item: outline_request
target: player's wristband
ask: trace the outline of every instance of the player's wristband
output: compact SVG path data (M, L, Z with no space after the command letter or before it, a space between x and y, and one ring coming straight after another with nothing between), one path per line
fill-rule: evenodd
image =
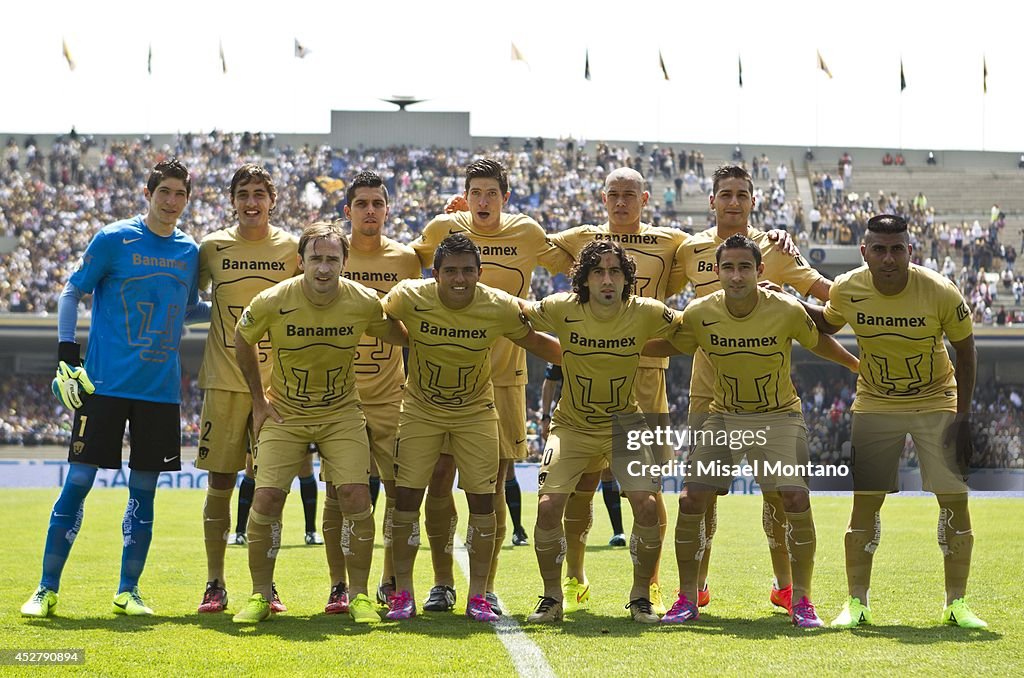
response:
M78 367L82 365L80 354L80 345L75 342L63 342L59 342L58 353L58 360L64 362L71 367Z

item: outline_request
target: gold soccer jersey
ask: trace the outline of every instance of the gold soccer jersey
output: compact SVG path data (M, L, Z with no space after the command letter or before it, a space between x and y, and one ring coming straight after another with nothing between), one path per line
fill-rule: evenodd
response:
M591 225L580 226L550 236L551 242L565 251L575 260L586 245L596 240L608 240L619 243L636 261L637 284L634 292L637 296L655 299L662 302L681 291L686 282L685 274L680 262L676 257L677 252L689 238L688 234L678 229L656 227L642 223L637 233L612 233L608 222L599 226ZM668 358L641 357L640 366L667 369L669 362Z
M501 213L500 229L493 233L482 233L473 229L471 212L463 211L439 216L429 222L418 239L412 243L424 268L432 268L434 252L442 240L452 234L465 233L481 250L481 283L521 298L527 298L530 293L533 272L539 265L555 273L568 271L573 259L547 241L549 237L536 221L526 215ZM508 386L525 385L527 381L525 350L502 338L494 347L492 354L492 378L495 386Z
M691 303L683 312L682 323L671 341L680 350L693 354L698 347L704 350L714 368L712 412L735 413L801 412L799 399L791 380L790 356L793 338L809 349L818 343L818 331L800 303L786 295L758 288L756 292L759 298L753 312L742 318L733 317L725 305L725 292L721 290Z
M802 294L807 295L814 284L824 276L809 266L801 256L791 256L777 250L767 233L748 227L745 235L756 243L760 249L765 268L760 280L769 280L781 285L790 285ZM721 289L718 273L715 269L716 261L715 251L724 241L718 237L716 228L712 227L695 235L683 244L676 255L685 271L685 278L691 282L698 298L708 295Z
M361 337L355 360L356 382L361 402L367 405L390 403L400 400L405 378L401 347L396 347L368 334ZM419 260L412 248L382 236L380 249L370 253L362 252L354 247L350 248L343 276L373 289L382 297L402 279L420 279L421 272Z
M957 398L954 370L943 340L943 334L955 343L966 338L973 333L971 314L960 292L952 282L928 269L910 264L908 284L898 295L883 295L874 287L870 271L864 266L839 276L834 283L825 310L825 320L834 325L850 324L856 335L859 349L860 367L855 401L852 408L853 412L905 412L927 410L956 410Z
M454 310L443 305L438 295L436 280L407 280L399 283L384 297L383 304L387 314L404 322L409 334L410 352L407 384L405 398L411 398L439 417L439 422L480 418L482 413L494 420L490 349L500 337L520 339L529 334L529 327L521 320L518 302L509 294L482 284L477 284L473 301L464 309Z
M243 313L237 327L246 341L253 342L269 333L273 366L268 397L279 414L290 424L311 425L337 420L339 408L354 406L360 402L354 383L354 358L360 338L364 333L383 336L390 327L377 296L373 290L347 280L340 280L339 296L325 306L317 306L309 301L302 289L303 277L296 277L279 284L257 295Z
M236 226L214 232L204 238L200 246L199 286L202 290L212 283L212 307L209 333L199 374L200 388L248 392L248 387L237 365L234 354L234 335L235 327L244 309L258 293L297 274L297 238L277 227L271 227L267 237L258 241L245 240L239 233L240 229ZM257 347L262 377L265 383L270 379L270 342L263 336Z
M685 278L691 283L698 298L704 297L721 289L716 263L715 251L725 241L718 237L716 228L712 227L695 235L685 242L676 254L677 260L685 271ZM760 279L791 286L806 296L814 284L824 276L809 266L801 256L791 256L777 250L767 233L748 227L745 235L756 243L760 249L765 269ZM703 413L707 411L713 397L713 368L700 352L694 355L690 388L690 413Z
M636 413L639 409L634 392L634 382L644 343L649 339L670 336L678 323L678 316L658 301L632 296L624 303L619 313L612 319L600 319L594 316L588 305L579 303L577 295L570 293L559 293L532 304L525 313L537 330L551 332L559 338L562 347L563 393L553 416L553 424L585 432L610 427L612 417Z

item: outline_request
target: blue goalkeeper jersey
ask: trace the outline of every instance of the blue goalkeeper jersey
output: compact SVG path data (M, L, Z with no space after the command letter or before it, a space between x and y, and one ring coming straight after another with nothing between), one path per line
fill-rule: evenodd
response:
M86 368L98 394L157 402L180 403L180 370L179 347L187 307L198 301L198 247L193 238L176 228L169 237L160 237L148 229L141 216L107 225L98 232L89 245L70 282L83 292L94 294L86 362Z

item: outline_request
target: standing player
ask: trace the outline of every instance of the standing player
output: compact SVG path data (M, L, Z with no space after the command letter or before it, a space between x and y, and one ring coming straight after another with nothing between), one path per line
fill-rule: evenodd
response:
M557 341L534 332L522 317L514 297L499 290L480 284L480 249L465 235L458 233L444 239L436 250L432 272L435 280L402 281L384 298L384 307L389 316L404 321L410 333L409 372L394 455L397 502L393 517L392 537L397 593L390 597L388 619L406 619L416 614L412 575L419 542L419 511L426 487L446 442L454 458L470 510L466 542L470 565L467 616L479 621L497 621L498 615L484 596L491 568L497 528L494 497L499 465L499 424L491 379L491 349L502 336L548 360L558 360Z
M897 216L879 215L870 219L861 250L866 265L838 277L823 313L823 329L832 334L848 323L856 333L861 354L851 433L855 495L845 543L849 598L833 626L850 628L873 622L868 598L873 558L881 536L880 510L887 492L898 492L898 465L907 434L912 435L918 454L924 490L935 492L939 507L938 543L943 555L945 578L945 605L941 621L966 628L983 628L988 625L968 608L965 597L974 539L968 507L968 493L964 478L971 451L970 416L976 376L976 355L970 311L956 286L938 274L909 262L912 252L905 220ZM948 338L956 354L955 368L950 360L942 336Z
M107 225L95 235L60 298L58 307L59 365L53 385L55 395L67 409L74 410L68 476L52 511L43 557L43 571L39 587L20 610L24 616L47 617L56 605L61 575L73 543L81 528L85 502L99 468L119 469L126 422L130 431L129 498L122 525L124 538L120 582L112 607L114 614L153 615L137 589L152 538L155 490L160 471L180 471L180 365L178 349L187 309L197 304L198 247L193 239L175 226L190 197L191 181L187 168L175 159L158 163L152 170L143 193L149 205L148 213ZM76 334L78 301L86 294L94 294L86 363L82 364Z
M810 317L792 296L758 288L758 277L765 272L760 248L753 240L737 233L716 248L717 268L722 289L693 302L684 310L681 325L671 341L679 350L691 354L701 347L714 365L714 396L709 417L705 418L689 461L690 474L681 493L675 539L680 581L680 596L662 621L669 623L684 622L698 618L698 576L701 553L706 544L704 513L718 491L727 491L732 480L731 472L701 471L703 464L734 467L746 453L760 485L781 497L789 527L786 533L792 564L794 598L791 617L795 626L810 628L823 626L810 600L816 540L807 484L803 475L765 471L765 463L805 466L809 461L806 427L802 417L800 402L790 376L790 355L794 338L810 350L856 370L857 360L827 335L820 335ZM729 442L722 446L723 432Z
M580 226L551 236L551 242L576 259L587 244L597 241L618 242L636 262L636 295L663 302L680 291L686 283L681 266L676 260L676 253L689 237L681 230L651 226L641 221L643 211L649 199L643 176L632 168L618 168L607 175L602 195L608 218L606 224ZM591 525L593 499L600 477L598 473L586 476L568 499L565 509L565 528L567 543L566 613L588 604L591 593L583 568L586 540ZM667 416L669 410L665 378L669 359L641 356L635 382L636 396L640 409L647 414ZM648 596L658 614L665 612L658 580L659 567L656 563ZM656 497L659 524L663 539L667 523L667 515L662 497L659 492ZM654 450L667 462L672 451L665 446Z
M601 482L600 487L611 525L613 534L609 541L609 546L624 547L626 543L621 513L621 488L609 467L602 470L600 478ZM541 432L543 441L546 441L550 431L551 417L555 405L560 397L563 384L563 374L561 366L547 363L541 391ZM590 592L582 571L582 561L575 564L580 568L579 572L567 571L565 586L571 592L574 586L576 595L569 595L569 599L564 602L564 612L570 612L589 604ZM567 523L566 533L578 534L580 530L574 526L572 530ZM589 527L592 517L588 512L584 519ZM581 492L578 485L574 494ZM569 567L575 563L569 558ZM568 501L572 503L572 495ZM580 587L580 581L585 584ZM585 477L581 483L586 481Z
M306 227L297 248L303 275L285 281L258 294L243 312L235 332L235 354L252 396L253 429L259 443L253 454L257 485L247 531L250 572L253 580L253 593L245 607L234 616L235 623L256 623L270 618L274 568L280 547L282 505L312 442L317 445L326 474L337 487L340 508L344 516L340 542L345 550L347 581L354 596L348 610L355 622L380 621L367 590L375 529L368 487L370 455L358 393L354 383L354 358L360 338L365 332L397 344L405 343L404 329L397 323L387 321L374 291L340 277L348 253L348 243L341 226L323 222ZM265 391L259 364L258 341L270 334L272 370L269 390Z
M555 294L524 308L526 316L539 330L555 333L561 341L565 391L555 410L539 477L538 517L533 541L545 590L529 622L560 621L563 613L562 566L568 544L563 519L566 503L583 474L611 465L631 504L634 518L630 547L634 578L626 606L635 622L656 624L659 620L649 599L650 583L660 555L662 541L656 496L661 490L660 477L627 471L626 450L613 449L613 421L625 427L639 427L643 421L634 391L641 350L647 339L668 336L674 329L674 314L660 302L631 294L636 282L636 265L619 244L605 240L585 245L572 272L572 293ZM655 453L645 445L637 458L649 466L655 464Z
M566 271L572 259L548 242L546 233L534 220L525 215L503 213L503 208L510 195L507 173L500 163L490 159L480 159L466 167L465 193L449 202L449 214L440 215L427 224L420 238L412 243L424 268L432 265L438 244L452 234L463 233L479 247L482 271L480 282L520 298L529 296L534 269L541 265L553 272ZM494 591L499 556L506 532L505 497L506 484L515 495L519 492L513 465L527 457L525 385L527 378L525 350L501 337L492 350L492 373L495 406L499 422L500 463L496 484L495 508L497 524L496 545L486 587L487 597L498 615L502 611ZM425 611L448 611L455 603L452 545L458 517L451 491L454 475L454 465L449 455L442 455L438 468L431 480L426 498L425 523L434 569L435 583L424 606Z
M784 251L773 245L771 234L749 227L749 218L754 205L753 184L747 171L739 166L729 165L718 168L713 175L713 190L709 201L716 217L716 225L690 238L676 254L698 298L708 295L722 288L715 262L717 248L731 236L741 234L754 241L761 251L764 268L762 279L781 285L790 285L803 295L812 295L824 301L829 298L830 281L810 266L798 255ZM785 509L779 494L771 490L762 492L763 502L762 524L767 537L775 578L770 594L772 604L791 612L792 590L792 573L786 543ZM701 349L694 353L690 387L689 426L698 430L710 411L714 396L714 369L705 352ZM712 499L705 516L706 543L700 568L698 602L701 607L711 602L707 579L712 542L717 526L717 501Z
M372 457L370 493L373 500L382 481L386 491L384 526L384 561L381 582L377 592L377 602L386 605L388 598L395 590L392 548L390 537L391 519L395 505L394 466L393 456L405 378L402 350L375 337L364 334L360 341L354 362L356 385L360 395ZM361 172L347 187L344 213L351 223L351 247L343 276L373 289L382 297L401 280L419 278L421 274L419 259L411 248L381 235L389 213L389 195L382 179L374 172ZM325 475L328 489L324 507L324 531L334 587L326 612L342 612L347 598L344 581L345 566L339 534L343 518L333 485ZM377 491L373 486L377 478Z
M199 287L203 289L212 284L212 319L198 380L204 392L200 442L195 467L208 471L208 485L203 514L208 576L206 590L198 612L222 612L228 605L224 565L227 534L231 527L230 502L239 471L246 468L247 456L254 442L251 438L252 400L245 380L234 358L234 329L243 310L259 292L298 273L296 262L297 238L268 222L277 202L277 191L270 173L260 165L244 164L233 174L229 193L238 221L237 225L213 232L204 238L200 246ZM268 382L271 368L269 339L262 337L257 347L262 378ZM276 595L271 598L279 613L283 607Z

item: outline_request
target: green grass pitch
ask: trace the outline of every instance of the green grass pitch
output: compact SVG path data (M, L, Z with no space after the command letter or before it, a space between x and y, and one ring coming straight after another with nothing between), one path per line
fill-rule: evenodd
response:
M853 631L797 630L766 601L772 574L761 526L759 497L723 497L711 575L712 603L697 622L680 627L644 627L630 622L624 609L630 576L628 551L605 546L611 530L598 494L587 567L595 595L592 609L574 614L559 626L523 626L527 638L539 647L556 675L694 672L700 674L800 673L1005 674L1021 672L1024 603L1024 500L977 497L972 504L976 543L969 598L975 611L991 625L983 632L940 626L943 578L936 538L937 505L932 497L892 497L883 509L882 543L876 555L872 594L876 626ZM423 615L409 622L356 626L345 616L322 615L329 587L322 548L304 546L299 498L289 498L276 579L288 612L254 628L239 628L227 614L200 616L195 612L205 584L205 561L201 531L202 491L158 491L154 542L140 588L157 615L151 618L116 618L109 610L118 579L124 489L94 489L87 502L84 525L65 571L56 617L44 620L22 619L17 610L38 584L45 527L57 489L0 491L4 548L0 550L0 649L51 650L85 648L86 665L61 669L96 675L213 675L350 674L374 671L383 675L484 673L514 675L514 664L491 626L469 621L460 614ZM846 598L842 538L850 506L849 497L813 497L818 542L814 588L819 614L829 622ZM520 623L542 590L532 547L513 548L505 542L498 592ZM250 591L245 549L229 545L227 559L230 610L237 611ZM671 542L676 496L668 495L670 524L661 577L669 593L678 586ZM421 603L431 583L429 553L424 545L417 560L417 597ZM531 534L536 495L525 495L523 518ZM460 613L466 586L457 569ZM377 547L374 578L379 572L382 550ZM0 675L17 670L0 665ZM464 523L464 501L457 497Z

